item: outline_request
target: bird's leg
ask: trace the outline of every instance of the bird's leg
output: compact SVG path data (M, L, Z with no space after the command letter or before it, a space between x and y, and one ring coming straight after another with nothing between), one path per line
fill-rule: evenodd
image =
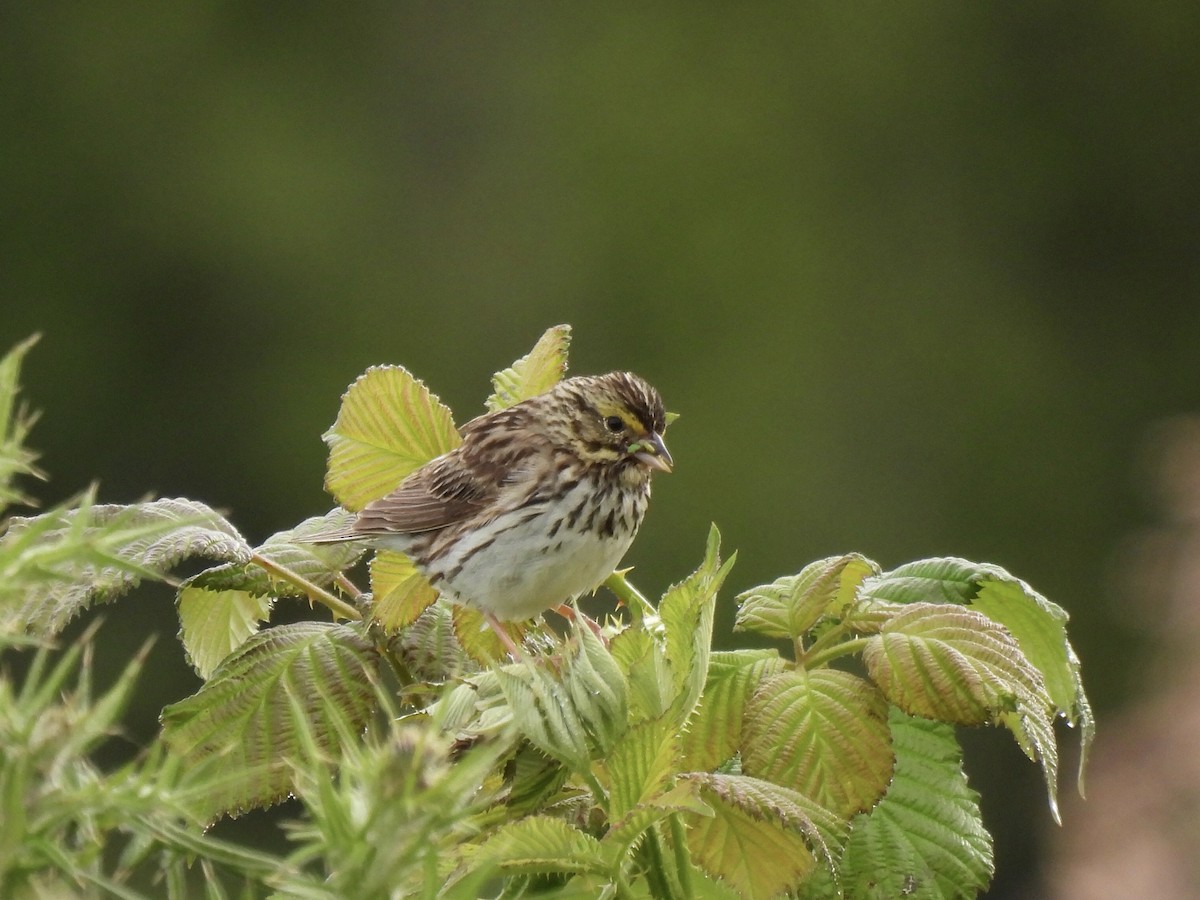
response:
M506 649L509 655L514 661L518 661L524 658L524 655L520 649L508 633L502 622L493 614L489 612L483 612L484 618Z
M599 624L576 607L568 603L564 603L552 608L557 613L568 620L577 622L581 621L588 626L600 641L607 647L608 643Z

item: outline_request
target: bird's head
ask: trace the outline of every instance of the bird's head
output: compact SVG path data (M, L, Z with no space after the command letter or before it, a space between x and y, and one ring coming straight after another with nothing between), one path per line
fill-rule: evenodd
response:
M672 471L673 461L661 436L667 424L665 410L659 392L638 375L627 372L615 372L597 376L579 376L562 381L551 390L565 402L568 413L567 441L583 460L595 464L634 465L648 474L648 470Z

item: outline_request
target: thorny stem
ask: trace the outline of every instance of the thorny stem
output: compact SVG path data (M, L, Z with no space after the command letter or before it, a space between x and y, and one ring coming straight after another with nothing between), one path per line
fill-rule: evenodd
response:
M272 576L288 583L302 590L312 601L321 603L333 612L335 616L348 620L361 621L362 617L358 610L333 594L285 567L278 565L260 554L253 553L250 560Z
M605 580L604 585L616 595L624 604L629 611L634 625L640 625L646 616L656 616L657 612L651 603L626 577L628 569L615 571Z

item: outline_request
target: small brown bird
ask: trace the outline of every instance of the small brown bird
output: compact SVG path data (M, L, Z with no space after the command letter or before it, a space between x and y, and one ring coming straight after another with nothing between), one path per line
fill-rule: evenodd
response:
M662 439L666 416L660 394L639 376L625 372L565 379L543 394L477 418L461 427L462 444L416 470L389 494L367 505L348 529L317 541L355 540L405 553L435 588L451 601L478 609L506 641L498 622L527 619L596 589L615 568L636 536L648 504L652 471L671 472L673 461Z

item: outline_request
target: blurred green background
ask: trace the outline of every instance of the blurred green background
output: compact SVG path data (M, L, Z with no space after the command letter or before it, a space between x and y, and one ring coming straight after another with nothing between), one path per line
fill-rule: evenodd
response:
M46 413L32 436L53 479L40 495L55 503L98 478L106 501L181 494L224 508L252 541L326 509L321 439L346 385L371 363L403 362L466 420L481 410L490 374L523 353L548 325L574 325L573 372L631 368L650 378L681 417L669 434L677 472L657 481L655 503L630 558L642 588L655 593L697 564L710 520L740 556L717 628L727 634L733 593L833 553L857 549L889 567L925 555L959 555L1004 565L1066 607L1100 721L1135 700L1152 646L1121 602L1119 547L1152 515L1137 473L1147 429L1160 417L1200 409L1200 178L1200 5L1187 2L1060 4L297 4L269 9L235 2L92 2L85 4L6 4L0 16L0 344L44 332L24 372L28 398ZM999 731L967 732L969 772L997 841L997 898L1035 891L1051 825L1038 773ZM170 591L144 590L113 608L102 635L117 664L151 629L161 633L130 739L152 733L156 709L196 686L175 641ZM1088 815L1087 805L1068 806L1065 829ZM250 816L235 827L268 830L271 819Z

